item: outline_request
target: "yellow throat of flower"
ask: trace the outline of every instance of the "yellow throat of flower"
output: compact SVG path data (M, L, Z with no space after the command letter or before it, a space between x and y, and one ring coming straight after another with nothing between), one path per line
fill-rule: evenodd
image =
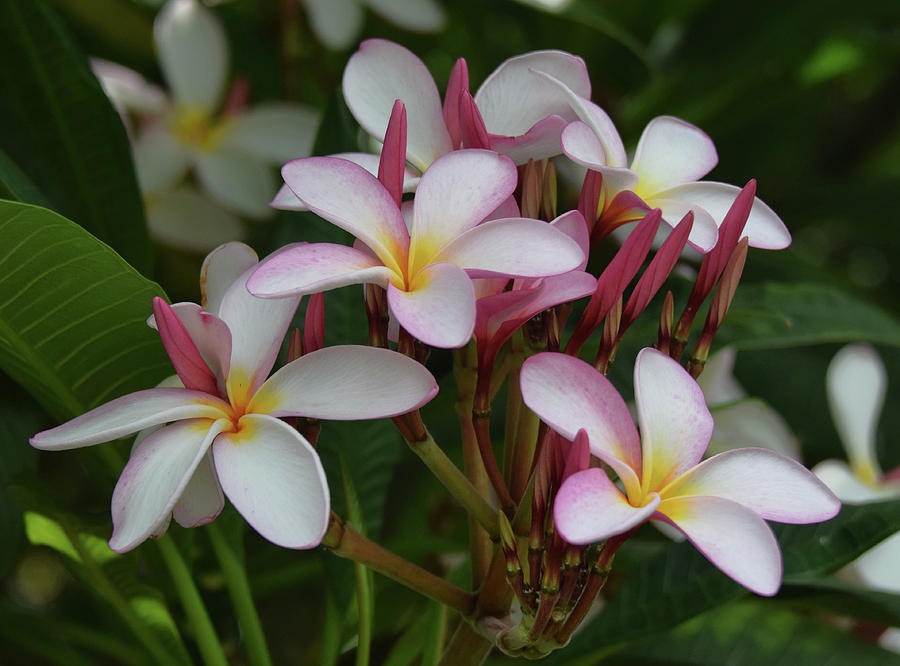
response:
M208 110L195 107L177 107L172 115L169 122L172 133L183 146L205 152L213 151L233 127L233 121L229 118L214 118Z

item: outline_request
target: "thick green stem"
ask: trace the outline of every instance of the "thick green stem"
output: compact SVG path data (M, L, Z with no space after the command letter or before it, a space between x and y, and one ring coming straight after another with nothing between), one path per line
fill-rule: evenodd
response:
M451 638L438 666L480 666L485 660L493 647L492 642L479 633L467 622L461 621Z
M213 522L207 526L206 531L209 536L225 580L238 620L246 647L248 659L252 666L271 666L271 660L262 626L254 603L246 571L239 558L227 542L217 524Z
M209 666L227 666L227 660L198 590L194 583L189 569L171 537L167 536L156 541L187 616L194 630L203 661Z
M332 513L328 528L321 544L330 549L337 555L365 565L371 569L456 610L466 617L471 613L475 604L474 596L464 590L374 543L359 533L337 515Z

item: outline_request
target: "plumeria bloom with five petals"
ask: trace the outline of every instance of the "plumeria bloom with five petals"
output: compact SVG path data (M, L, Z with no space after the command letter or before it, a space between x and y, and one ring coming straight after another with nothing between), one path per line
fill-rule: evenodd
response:
M540 71L539 75L567 94L572 108L580 118L567 126L562 133L562 151L576 163L602 174L602 191L598 213L601 222L610 228L642 218L648 209L660 208L667 223L673 227L689 209L694 212L694 225L689 241L699 249L706 252L715 244L717 228L741 189L730 184L699 180L717 165L718 157L714 144L707 134L692 124L671 116L660 116L650 121L641 136L630 164L622 140L609 116L597 105L562 81ZM756 197L744 230L751 247L782 250L791 244L791 237L784 223L772 209Z
M148 215L152 230L162 240L193 249L209 249L210 238L232 238L241 229L236 217L228 212L259 220L272 213L268 204L278 187L270 167L310 154L318 123L318 114L310 108L288 103L267 103L244 110L242 101L224 110L229 52L225 31L213 13L195 0L169 0L155 19L154 37L161 70L172 97L139 129L134 141L134 155L139 184L148 202ZM102 66L96 70L116 105L139 113L146 113L149 91L140 92L140 75L128 76L128 69ZM216 206L206 205L193 189L181 184L191 169L203 192Z
M385 287L391 315L414 337L434 347L454 348L464 346L472 336L475 320L475 295L471 278L494 277L542 277L568 272L581 264L585 256L576 242L543 221L525 218L485 219L513 195L518 171L508 158L486 150L459 150L438 158L422 176L406 222L398 204L382 183L360 166L345 160L326 157L299 159L285 165L282 174L296 196L321 217L353 234L359 241L354 248L325 243L289 245L265 260L247 284L252 293L264 297L313 293L351 284L370 283Z
M648 520L660 520L675 526L718 568L748 589L763 595L773 595L780 585L782 568L779 545L764 519L790 523L810 523L829 519L838 513L841 504L826 486L800 464L769 449L749 448L726 452L700 462L712 434L713 422L699 386L677 362L653 348L641 350L635 363L634 382L640 437L623 399L605 376L579 359L562 354L540 353L525 362L520 376L524 403L553 429L571 441L583 429L587 435L591 452L617 474L624 490L611 481L604 468L592 468L575 473L563 483L555 499L554 516L559 534L572 544L588 544L627 532Z
M193 303L168 304L155 298L152 325L158 330L183 387L159 387L120 397L68 422L31 437L31 445L44 450L62 450L93 445L143 431L113 492L111 549L121 553L164 531L171 514L179 524L189 528L211 522L223 508L225 495L258 533L276 544L291 548L311 548L320 542L329 520L329 490L318 455L305 439L279 417L303 416L320 419L351 420L395 416L419 407L436 395L437 385L426 368L397 352L369 347L339 346L314 351L284 366L267 379L300 298L262 300L251 296L245 282L258 263L254 250L237 242L216 249L205 261L202 274L203 308Z

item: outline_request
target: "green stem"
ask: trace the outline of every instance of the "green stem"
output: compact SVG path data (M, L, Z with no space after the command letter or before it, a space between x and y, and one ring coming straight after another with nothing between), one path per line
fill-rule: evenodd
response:
M170 535L156 540L156 541L187 616L195 632L198 645L204 662L209 666L227 666L228 663L219 640L189 569Z
M496 511L436 443L430 434L426 432L425 438L419 441L409 442L410 447L419 457L451 494L488 533L494 539L499 538L499 534L496 520Z
M465 616L472 612L474 605L474 598L470 593L387 550L366 538L332 512L328 528L320 544L331 549L335 554L362 564L430 598L453 608Z
M365 565L358 563L354 563L357 592L357 602L359 607L358 618L358 637L355 664L359 666L368 666L370 659L372 632L373 601L372 597L369 571Z
M232 604L236 612L241 631L246 647L249 663L254 666L271 666L271 660L262 626L254 603L246 570L238 556L227 542L216 522L211 522L206 529L226 582Z
M481 666L484 662L493 647L492 643L478 632L467 622L461 621L451 638L438 666Z

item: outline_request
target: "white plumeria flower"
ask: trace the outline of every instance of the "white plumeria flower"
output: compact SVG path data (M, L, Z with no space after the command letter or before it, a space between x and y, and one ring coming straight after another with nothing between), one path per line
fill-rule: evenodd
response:
M160 102L159 91L143 85L139 75L127 69L102 63L94 68L114 103L120 108L152 116L134 138L134 155L139 185L148 203L148 220L152 233L163 241L191 249L206 250L243 233L237 215L260 220L273 212L267 204L278 187L270 166L310 154L318 123L318 114L310 108L288 103L265 103L248 110L222 113L228 69L228 47L224 30L215 15L195 0L169 0L157 17L153 31L161 70L172 96ZM191 170L208 201L181 185Z
M649 209L660 208L667 223L673 227L690 209L695 214L690 243L707 252L716 242L716 230L740 190L737 186L711 181L699 181L719 162L715 147L707 134L692 124L671 116L660 116L650 121L642 134L630 166L623 142L610 118L601 108L548 72L536 72L567 94L572 109L579 117L562 132L562 151L577 164L602 173L604 192L600 202L601 214L607 209L621 216L621 222L642 217L634 202L626 197L616 198L623 193L634 193ZM744 230L752 247L781 250L791 244L791 237L782 220L760 199L756 198Z
M364 19L364 8L368 7L387 21L407 30L422 33L434 33L442 30L446 21L446 17L442 7L436 0L302 0L301 4L305 7L313 31L324 44L333 50L344 50L355 42L362 30Z
M798 460L800 456L798 441L785 421L774 409L761 399L750 397L734 377L733 372L737 351L732 347L726 347L711 355L697 381L701 388L714 419L714 429L707 455L712 455L728 450L750 446L768 448Z
M158 330L184 388L172 388L172 383L120 397L62 425L35 435L30 444L43 450L61 450L93 445L166 424L139 438L117 484L112 499L113 532L109 547L118 552L130 550L149 537L164 533L170 514L181 526L192 527L211 522L224 507L223 493L262 537L287 548L311 548L320 542L329 521L329 493L321 463L309 443L279 417L301 416L320 419L351 420L396 416L421 406L437 393L437 385L427 369L405 356L385 349L355 346L328 347L303 356L268 377L300 297L262 300L247 293L246 280L258 264L255 252L244 244L232 243L216 249L205 261L201 278L204 308L192 303L169 305L156 298L151 323Z
M849 503L864 503L900 497L900 479L887 480L879 467L876 455L876 440L877 424L884 402L887 384L886 372L877 352L868 345L857 344L846 346L835 355L827 370L826 387L830 411L847 454L849 465L843 461L831 459L822 462L812 469L841 499ZM900 594L900 532L872 548L850 565L850 572L869 586Z

